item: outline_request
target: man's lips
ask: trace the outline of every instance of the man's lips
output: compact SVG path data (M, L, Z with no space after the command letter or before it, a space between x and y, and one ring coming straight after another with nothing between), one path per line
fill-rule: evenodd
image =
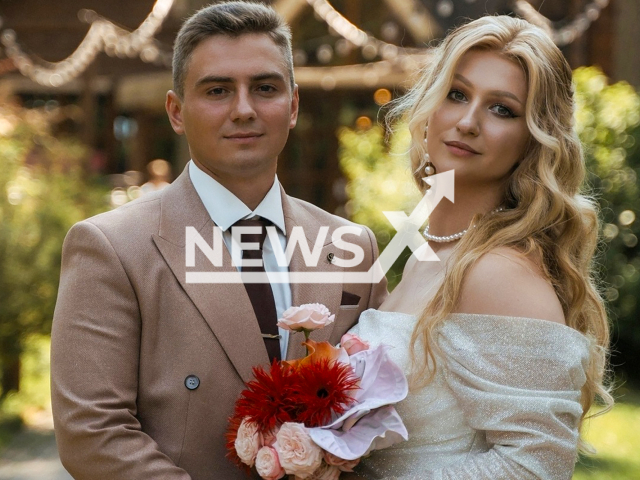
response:
M225 135L224 138L232 142L239 144L249 144L256 141L262 137L262 133L252 132L243 132L241 133L237 133L229 135Z
M454 141L443 142L449 147L449 149L452 153L460 155L476 155L480 153L468 145L462 142Z
M237 133L229 135L225 135L224 137L230 139L239 139L256 138L262 136L262 134L257 132L244 132L242 133Z

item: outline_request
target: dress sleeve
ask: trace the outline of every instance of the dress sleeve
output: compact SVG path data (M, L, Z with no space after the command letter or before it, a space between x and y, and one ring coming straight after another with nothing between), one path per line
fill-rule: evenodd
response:
M582 412L580 401L581 389L586 380L585 372L589 354L589 340L577 331L563 325L543 320L482 315L457 314L441 328L438 343L442 350L444 371L447 384L455 396L469 426L485 439L489 451L469 454L464 461L432 471L425 478L431 480L571 479L577 455L578 425Z

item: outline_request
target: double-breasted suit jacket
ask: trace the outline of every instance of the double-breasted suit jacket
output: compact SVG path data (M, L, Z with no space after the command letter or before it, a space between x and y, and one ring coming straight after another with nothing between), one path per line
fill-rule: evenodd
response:
M56 437L63 465L76 479L183 480L244 479L246 475L225 458L225 430L235 401L256 365L268 365L268 357L248 295L242 284L187 284L186 271L234 271L228 251L224 248L223 267L215 267L200 253L193 269L185 267L185 227L192 226L211 243L214 224L194 188L186 171L164 190L77 224L69 231L63 249L61 280L52 331L52 401ZM291 284L293 305L316 302L325 304L336 316L335 323L312 334L312 339L335 343L354 324L363 310L378 307L387 293L385 280L377 284ZM290 271L342 272L346 270L326 260L330 253L348 258L331 243L331 233L336 227L353 224L307 203L282 194L287 238L294 226L302 226L311 247L321 226L330 227L317 268L307 267L298 248L290 263ZM350 236L348 241L359 244L366 254L362 263L350 271L368 271L378 254L374 235L365 228L359 237ZM303 357L303 334L291 334L287 358ZM350 305L340 304L347 291Z

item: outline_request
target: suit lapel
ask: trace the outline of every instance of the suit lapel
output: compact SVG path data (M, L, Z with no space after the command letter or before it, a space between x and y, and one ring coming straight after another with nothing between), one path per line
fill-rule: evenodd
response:
M319 284L303 283L291 283L292 305L297 306L308 303L322 303L334 314L338 313L342 291L342 283ZM294 226L299 226L303 228L307 242L311 248L315 243L321 225L311 213L301 206L296 199L289 197L282 190L283 208L287 238L289 238ZM317 267L306 265L300 249L295 248L289 268L290 272L323 272L342 273L343 269L330 262L327 258L328 254L336 252L331 240L332 229L330 229L325 240L319 259ZM291 333L289 340L286 359L294 359L303 357L305 353L305 348L302 344L305 336L301 333ZM335 323L312 333L310 338L316 341L329 341L335 327Z
M153 240L183 289L197 308L216 337L240 376L245 382L252 379L252 368L257 365L268 365L268 357L255 315L245 289L242 283L228 284L200 284L186 283L185 240L185 228L192 225L210 245L214 225L191 182L187 167L174 183L164 190L161 199L160 229L158 235L153 235ZM227 249L223 248L223 267L215 267L196 249L196 267L187 269L192 271L236 272Z

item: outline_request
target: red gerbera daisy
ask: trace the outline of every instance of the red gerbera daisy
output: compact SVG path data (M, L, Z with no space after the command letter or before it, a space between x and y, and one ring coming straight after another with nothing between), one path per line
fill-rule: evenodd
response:
M345 412L353 401L352 392L358 388L359 380L353 373L349 365L327 359L320 360L302 365L296 370L295 383L292 390L293 398L299 407L295 420L302 423L308 427L317 427L325 425L331 420L332 416L338 416Z
M270 431L285 422L293 421L293 415L296 409L291 393L291 377L293 370L289 367L274 361L268 371L260 367L255 367L253 370L255 379L247 383L247 387L242 393L236 404L234 416L241 419L247 417L252 422L260 426L261 432Z

